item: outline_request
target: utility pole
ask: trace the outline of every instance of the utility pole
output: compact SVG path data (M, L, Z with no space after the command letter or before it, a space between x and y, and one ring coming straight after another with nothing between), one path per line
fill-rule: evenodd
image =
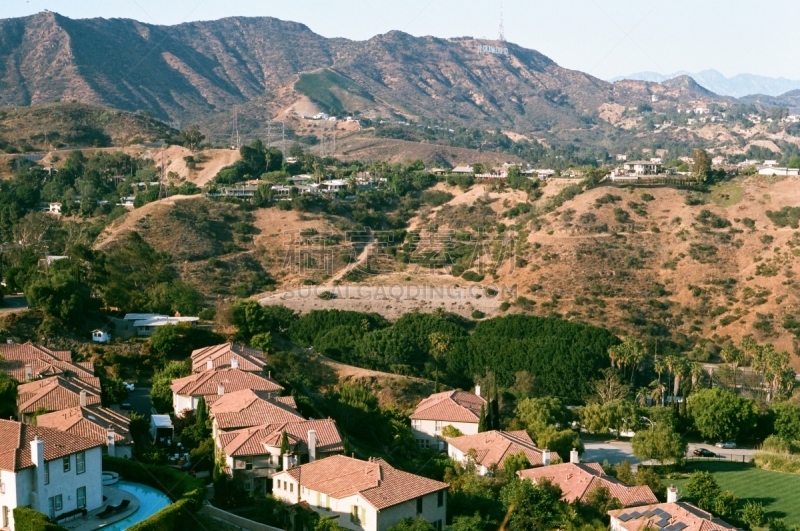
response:
M237 106L234 106L233 111L234 111L232 132L231 139L231 149L237 149L241 148L240 141L238 122L238 110Z

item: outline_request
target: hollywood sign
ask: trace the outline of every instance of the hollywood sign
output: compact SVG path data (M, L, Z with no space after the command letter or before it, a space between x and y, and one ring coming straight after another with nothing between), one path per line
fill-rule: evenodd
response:
M479 53L484 53L498 55L509 55L509 49L506 47L500 47L489 45L482 45L482 44L478 46Z

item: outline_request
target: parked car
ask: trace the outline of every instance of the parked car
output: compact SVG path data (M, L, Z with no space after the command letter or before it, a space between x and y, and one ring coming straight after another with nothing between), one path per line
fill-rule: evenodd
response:
M729 442L717 442L715 446L719 448L726 449L734 449L737 447L736 443L732 441L727 441Z
M132 382L124 382L124 384L127 390L130 391L134 391L135 389L135 384Z
M693 453L695 456L702 457L707 457L711 458L716 457L716 454L713 452L704 448L696 448Z

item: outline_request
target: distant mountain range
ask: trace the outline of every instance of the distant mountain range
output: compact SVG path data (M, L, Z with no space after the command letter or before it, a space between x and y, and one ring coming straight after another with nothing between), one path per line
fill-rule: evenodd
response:
M609 81L614 82L625 79L660 83L681 76L690 76L700 85L717 94L739 98L746 96L759 94L770 96L780 96L790 91L800 89L800 80L792 80L784 78L774 78L748 74L739 74L729 78L714 69L693 73L682 71L668 75L664 75L654 72L640 72L625 76L616 77Z
M362 41L322 37L301 24L269 18L233 18L168 26L151 25L128 19L70 19L49 11L28 17L0 20L0 105L37 105L59 100L102 105L130 111L148 111L160 120L228 125L233 105L240 106L240 123L262 113L254 126L263 127L264 119L323 111L332 115L359 114L366 117L393 117L480 128L496 128L558 136L573 140L577 135L608 126L596 117L610 105L613 113L650 101L652 96L673 103L722 100L684 76L662 84L630 81L613 84L582 72L563 68L540 53L514 44L465 38L415 37L397 30Z

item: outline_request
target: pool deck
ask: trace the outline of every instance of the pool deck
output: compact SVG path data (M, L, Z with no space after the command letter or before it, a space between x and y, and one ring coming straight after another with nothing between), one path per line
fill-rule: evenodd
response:
M103 486L103 495L107 498L101 507L88 513L86 517L76 518L66 522L60 523L61 527L73 531L92 531L100 529L129 517L139 509L140 503L139 499L131 493L111 486ZM101 512L108 505L117 505L121 503L124 498L130 500L130 504L126 510L121 512L115 513L103 519L99 519L95 516Z

